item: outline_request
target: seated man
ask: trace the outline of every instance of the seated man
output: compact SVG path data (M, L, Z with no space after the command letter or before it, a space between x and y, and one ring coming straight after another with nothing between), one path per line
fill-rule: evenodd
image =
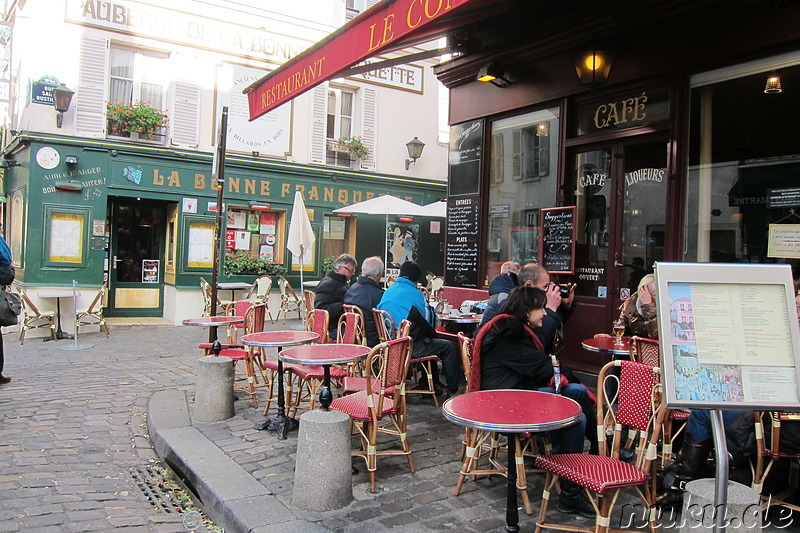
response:
M327 310L329 314L329 327L334 338L335 336L335 329L339 319L343 313L344 297L348 289L348 282L354 275L358 266L357 260L348 254L342 254L334 260L333 268L320 282L315 289L314 308Z
M381 258L374 256L364 260L361 267L362 275L358 277L357 282L351 285L344 297L344 304L355 305L360 308L364 316L364 328L368 346L373 347L379 343L379 339L372 311L379 304L384 293L384 289L379 285L384 271L384 264Z
M412 322L411 337L414 342L412 358L435 354L441 359L448 392L453 395L464 391L464 377L453 344L447 340L435 338L435 314L417 285L422 273L420 266L414 262L405 262L400 269L400 277L385 291L377 308L388 312L397 326L403 319L408 319ZM439 380L434 375L435 383Z

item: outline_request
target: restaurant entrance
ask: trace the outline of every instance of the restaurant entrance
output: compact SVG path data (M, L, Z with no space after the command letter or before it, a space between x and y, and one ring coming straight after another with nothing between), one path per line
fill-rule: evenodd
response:
M163 316L163 260L165 249L166 221L167 202L146 199L110 197L108 208L108 216L111 226L110 230L109 287L108 316L117 316L158 317Z
M566 336L570 355L585 361L573 367L597 367L603 364L579 348L581 337L590 331L611 333L611 321L618 316L620 304L635 291L642 276L651 272L654 262L663 260L664 252L668 173L667 166L668 146L665 138L636 138L585 148L577 148L567 154L575 184L576 225L575 274L572 279L577 283L576 295L580 296L580 304L569 323L579 324L581 332Z

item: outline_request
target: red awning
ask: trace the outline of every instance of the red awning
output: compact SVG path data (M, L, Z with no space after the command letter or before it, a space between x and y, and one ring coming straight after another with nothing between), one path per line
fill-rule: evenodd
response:
M322 40L245 89L248 98L251 121L320 84L328 80L342 76L350 67L379 54L435 39L467 24L475 23L484 15L482 7L494 13L505 10L502 6L512 4L495 0L396 0L380 2Z

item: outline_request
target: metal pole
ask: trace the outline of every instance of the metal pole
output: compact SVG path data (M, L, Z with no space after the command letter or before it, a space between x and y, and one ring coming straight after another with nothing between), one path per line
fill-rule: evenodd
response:
M216 316L218 297L218 282L223 244L223 240L221 239L224 186L225 159L228 115L228 107L223 105L222 109L218 135L218 139L212 172L212 180L217 188L217 203L215 224L212 279L211 286L211 305L210 316ZM209 342L214 343L218 338L217 327L210 327L209 332Z
M716 467L715 486L714 509L714 533L722 533L725 529L725 519L727 503L728 476L729 468L729 461L722 414L720 410L715 409L710 411L710 415L712 424L712 431L714 446Z

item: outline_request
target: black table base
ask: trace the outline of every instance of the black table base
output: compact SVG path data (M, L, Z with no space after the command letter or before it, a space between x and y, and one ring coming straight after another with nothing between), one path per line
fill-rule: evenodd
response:
M512 433L506 435L508 439L507 503L506 512L506 520L507 524L505 530L511 533L519 533L519 515L517 503L517 490L516 483L517 479L516 462L516 435Z

